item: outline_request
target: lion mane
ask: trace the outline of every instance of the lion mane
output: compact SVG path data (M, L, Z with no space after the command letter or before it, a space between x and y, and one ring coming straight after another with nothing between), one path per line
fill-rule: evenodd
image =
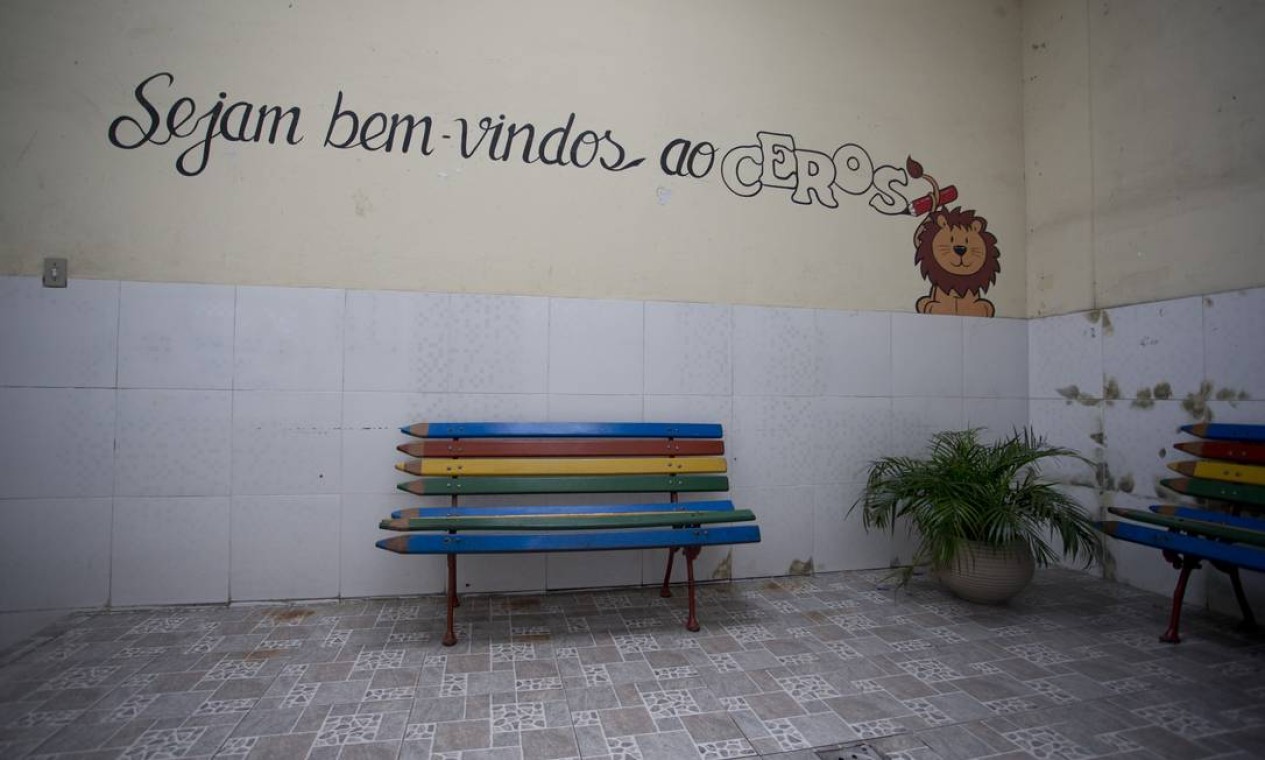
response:
M995 235L987 230L987 220L976 215L974 210L958 207L951 210L944 208L934 211L925 218L915 234L916 246L914 261L919 267L922 277L934 286L947 293L955 292L960 296L985 293L996 280L997 274L1000 270L999 252ZM978 233L985 246L985 262L976 272L965 275L955 274L942 267L937 260L932 249L935 236L940 228L936 221L937 216L945 217L947 227L970 230L973 224L979 223Z

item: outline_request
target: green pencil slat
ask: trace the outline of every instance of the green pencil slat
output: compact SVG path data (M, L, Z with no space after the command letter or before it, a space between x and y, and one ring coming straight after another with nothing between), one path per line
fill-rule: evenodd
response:
M398 489L420 495L481 494L574 493L693 492L714 492L727 491L729 487L728 477L721 475L628 475L624 476L537 476L427 477L399 484Z
M1108 507L1110 513L1136 521L1180 530L1197 535L1223 539L1255 546L1265 547L1265 532L1210 522L1179 517L1157 514L1144 510Z
M526 516L442 518L406 518L381 520L379 528L400 531L435 530L576 530L656 527L750 521L756 519L750 510L734 510L727 512L676 512L669 514L645 514L627 513L598 516Z
M1187 495L1260 506L1265 506L1265 487L1246 484L1240 484L1195 478L1175 478L1162 480L1161 484L1173 491Z

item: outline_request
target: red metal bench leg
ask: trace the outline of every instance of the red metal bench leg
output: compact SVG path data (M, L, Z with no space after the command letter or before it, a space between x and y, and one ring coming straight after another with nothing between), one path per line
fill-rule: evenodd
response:
M453 646L457 641L454 630L454 610L457 605L456 582L456 554L447 554L447 561L448 572L447 593L446 631L442 642L444 646Z
M700 547L694 546L682 548L682 552L687 562L688 606L688 616L685 628L693 633L701 629L696 617L696 606L694 572L694 560L700 552Z
M1182 605L1187 584L1191 571L1199 567L1200 562L1199 558L1183 557L1179 578L1173 594L1172 606L1168 628L1160 638L1161 643L1180 643L1179 628Z
M678 550L678 547L670 547L669 552L664 579L661 591L660 596L664 598L670 598L672 595L669 585L672 571L675 552Z

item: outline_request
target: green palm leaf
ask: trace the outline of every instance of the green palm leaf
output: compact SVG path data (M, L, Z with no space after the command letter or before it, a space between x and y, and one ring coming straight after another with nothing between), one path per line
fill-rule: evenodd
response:
M1093 465L1075 450L1051 445L1027 427L991 444L979 441L979 428L959 431L943 431L932 436L926 458L893 456L880 458L869 464L866 486L851 511L861 508L865 528L894 531L903 524L919 538L911 566L903 573L906 582L915 567L923 565L943 566L953 561L965 540L1002 548L1018 543L1026 546L1039 566L1049 566L1063 556L1089 563L1104 559L1103 538L1077 502L1040 474L1041 464L1056 459L1071 459Z

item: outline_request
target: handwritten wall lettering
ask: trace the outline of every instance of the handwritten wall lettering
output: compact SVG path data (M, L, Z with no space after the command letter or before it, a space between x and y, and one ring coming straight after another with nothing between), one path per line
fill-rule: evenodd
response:
M625 148L613 137L609 128L599 136L594 130L585 130L572 137L577 114L571 113L564 125L552 128L542 135L540 141L536 144L537 126L528 122L522 123L506 122L506 116L501 114L495 119L486 115L473 124L463 118L455 119L460 128L460 153L467 160L478 154L485 141L487 154L491 160L506 162L514 156L516 150L522 151L516 155L524 163L532 164L539 162L546 165L585 168L596 160L602 168L612 171L622 171L643 164L644 158L627 160Z
M120 116L111 123L108 132L109 141L116 147L131 150L146 144L165 145L174 138L200 137L176 158L176 171L185 176L196 176L205 169L210 157L212 141L217 137L234 142L261 142L265 127L268 127L267 144L275 144L283 122L289 122L285 138L287 144L296 145L304 139L297 133L301 111L297 105L283 111L280 106L255 106L245 101L238 101L225 108L226 92L220 92L217 102L194 120L198 104L190 97L180 97L171 103L163 119L145 89L156 80L165 79L169 89L174 83L174 76L167 72L159 72L140 82L134 90L135 98L146 113L147 124L130 116Z
M341 149L361 147L366 150L392 152L395 147L398 135L400 153L408 153L417 126L423 127L418 149L421 154L427 156L434 152L430 144L433 120L429 115L417 118L410 115L391 114L390 118L384 112L376 112L362 119L355 111L343 108L343 92L339 90L323 146ZM333 140L336 130L346 130L346 137L341 140Z
M346 92L339 90L320 145L325 148L430 157L451 140L461 158L579 168L597 167L614 173L642 167L645 157L637 157L611 129L587 128L573 111L562 124L543 125L509 118L504 114L454 118L446 132L432 115L354 109ZM885 164L876 166L866 149L855 143L845 143L829 154L797 146L793 134L759 130L754 144L733 146L717 161L720 152L712 141L675 137L659 153L659 167L664 175L693 179L705 179L719 163L723 184L738 197L753 197L766 188L790 191L791 202L837 209L841 195L864 197L872 209L884 215L924 215L925 208L914 209L907 196L910 178L904 168ZM125 150L177 141L193 141L178 154L174 166L182 176L194 177L208 168L214 140L276 144L280 135L291 147L302 142L300 107L255 105L243 99L229 104L226 91L201 114L193 97L173 97L174 74L161 71L139 82L133 93L141 114L117 116L107 130L110 144Z
M727 188L737 196L752 197L766 187L792 190L791 200L796 204L809 205L815 202L831 209L839 206L835 190L857 197L869 192L869 206L886 216L912 214L908 199L903 191L909 184L906 170L889 165L875 166L867 151L855 143L842 144L832 155L796 147L793 135L762 131L757 133L758 144L738 146L729 150L722 160L722 177Z
M903 168L887 164L876 166L868 152L857 143L843 143L830 154L798 146L792 134L759 130L755 143L730 148L719 162L724 186L738 197L753 197L767 188L790 191L790 200L797 205L839 208L840 195L862 197L880 214L922 216L914 238L921 275L932 282L930 292L915 303L918 312L993 316L994 305L983 297L999 271L996 239L973 209L947 208L958 195L954 185L942 187L910 157ZM433 116L372 111L365 115L349 106L346 94L339 89L320 147L430 157L444 141L454 141L461 159L578 168L598 167L614 173L642 167L645 157L633 157L610 129L579 128L575 111L560 126L510 120L505 114L453 118L451 129L441 134ZM193 140L174 160L177 173L193 178L208 167L214 140L276 144L283 129L285 145L299 145L301 108L260 105L241 100L228 104L226 91L199 116L197 102L189 96L176 97L164 111L155 103L163 83L169 91L176 82L173 74L161 71L139 82L133 94L144 115L119 115L108 127L108 142L122 150ZM678 137L669 141L659 153L659 168L664 175L701 181L716 167L717 147L710 141ZM906 192L912 180L926 179L932 192L910 202ZM659 203L671 192L659 187Z
M693 145L691 141L679 137L669 142L662 151L659 164L664 174L700 178L704 177L713 169L715 158L715 146L705 141ZM701 159L706 159L706 164L700 167Z

